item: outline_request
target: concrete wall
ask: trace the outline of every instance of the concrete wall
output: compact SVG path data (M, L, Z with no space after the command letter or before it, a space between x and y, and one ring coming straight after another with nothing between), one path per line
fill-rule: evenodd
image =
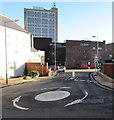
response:
M37 63L45 62L45 51L43 51L37 50L39 51L35 51L31 52L30 58L29 62L39 62ZM42 58L43 56L44 60L42 61L41 57Z

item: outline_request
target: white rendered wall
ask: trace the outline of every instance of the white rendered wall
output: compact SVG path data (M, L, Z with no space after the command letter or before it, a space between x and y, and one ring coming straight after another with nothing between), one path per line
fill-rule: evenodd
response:
M8 60L7 65L8 65L7 70L8 74L8 78L13 77L19 76L22 75L25 68L25 62L27 62L30 58L31 53L30 50L30 34L23 32L8 28L6 28L6 32L7 48L7 62ZM0 26L0 76L2 76L2 78L5 78L6 72L6 64L5 43L5 30L4 26Z
M43 61L41 60L42 55L44 57L44 60L45 60L45 51L40 51L39 49L37 52L31 52L31 57L30 60L29 60L30 62L38 62L38 63L41 63ZM45 61L44 62L45 62Z

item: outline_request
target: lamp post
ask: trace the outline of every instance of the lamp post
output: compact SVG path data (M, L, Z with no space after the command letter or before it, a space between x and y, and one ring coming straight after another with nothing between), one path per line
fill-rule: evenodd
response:
M10 22L18 22L20 20L16 20L12 21L6 21L4 22L5 32L5 56L6 60L5 58L6 62L5 60L6 66L6 71L5 69L6 75L6 85L8 85L8 70L7 57L7 39L6 26L7 28L6 24Z
M97 38L97 49L95 59L95 72L97 68L97 73L98 71L98 62L99 50L99 45L98 40L98 36L91 36ZM97 63L97 64L96 65L96 63Z
M44 74L44 64L45 64L44 60L44 56L41 56L41 60L42 70L42 77Z
M55 58L55 70L56 68L56 41L55 44L55 48L54 52Z

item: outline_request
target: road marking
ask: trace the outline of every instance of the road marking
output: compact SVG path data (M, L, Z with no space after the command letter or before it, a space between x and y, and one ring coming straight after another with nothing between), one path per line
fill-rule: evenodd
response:
M86 81L84 80L78 80L81 81Z
M51 88L43 88L39 90L47 90L60 89L68 89L72 87L53 87Z
M80 81L77 79L73 80L76 81Z
M69 75L65 80L64 78L65 81L71 78L70 77Z
M87 80L87 82L91 82L93 81Z
M16 99L12 100L13 102L13 106L19 109L24 110L28 110L29 108L22 107L17 105L16 103L19 102L19 101L21 97L21 96L17 97Z
M65 107L76 104L80 103L88 96L88 92L86 91L85 90L85 95L82 99L78 99L72 102L65 105L64 107Z
M76 79L73 81L81 81L82 82L87 80L80 80Z
M35 99L35 100L40 101L55 101L63 99L69 96L70 96L70 92L66 91L51 91L43 93L42 93L36 96Z

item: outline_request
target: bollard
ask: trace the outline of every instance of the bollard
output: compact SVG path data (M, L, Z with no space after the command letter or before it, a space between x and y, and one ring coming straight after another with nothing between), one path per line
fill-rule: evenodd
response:
M75 73L76 72L72 71L72 77L75 77Z

